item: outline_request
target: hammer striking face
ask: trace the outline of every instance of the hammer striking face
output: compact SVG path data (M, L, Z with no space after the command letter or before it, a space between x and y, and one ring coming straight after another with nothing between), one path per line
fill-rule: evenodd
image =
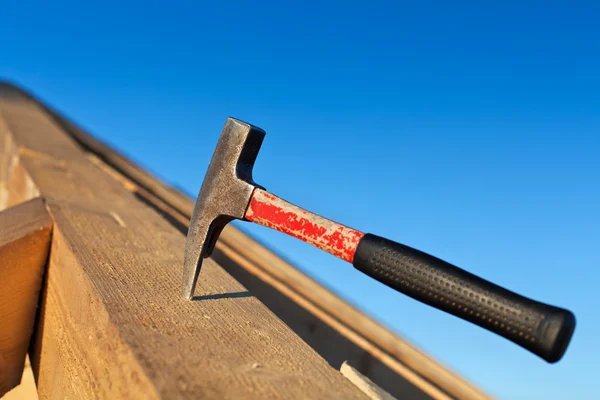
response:
M186 244L183 283L183 296L191 300L203 258L209 256L222 229L232 219L241 219L260 224L298 238L352 264L358 270L384 284L414 299L473 323L511 341L550 362L558 361L566 350L575 328L575 317L570 311L530 299L510 291L483 279L445 261L415 249L375 235L361 232L300 208L258 187L252 180L252 168L265 135L265 131L230 117L226 123L207 172L194 209Z

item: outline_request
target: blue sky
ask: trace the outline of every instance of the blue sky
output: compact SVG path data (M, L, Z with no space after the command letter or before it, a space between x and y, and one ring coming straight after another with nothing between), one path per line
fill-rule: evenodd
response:
M160 176L195 196L226 117L233 116L265 128L267 136L255 167L255 179L272 192L329 218L424 250L527 296L574 310L579 324L565 358L553 366L495 335L401 295L360 274L349 265L296 240L258 226L237 224L274 248L306 272L493 395L508 399L546 399L589 398L600 389L596 375L600 332L598 319L600 264L600 9L591 2L297 2L232 2L206 5L201 2L119 2L110 0L97 5L86 2L3 2L0 29L0 76L24 85L100 137Z

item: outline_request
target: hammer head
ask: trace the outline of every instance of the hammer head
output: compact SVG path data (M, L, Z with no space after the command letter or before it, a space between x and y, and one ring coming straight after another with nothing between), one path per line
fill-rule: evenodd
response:
M259 186L252 181L252 170L266 132L261 129L236 119L228 118L220 137L206 174L197 199L190 223L185 249L182 294L186 298L191 300L200 271L203 259L211 255L219 235L226 224L235 219L243 219L254 189Z

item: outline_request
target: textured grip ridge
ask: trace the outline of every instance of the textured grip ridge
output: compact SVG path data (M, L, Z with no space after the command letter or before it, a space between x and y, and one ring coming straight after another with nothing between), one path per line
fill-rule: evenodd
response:
M371 234L366 234L359 244L352 264L358 269L375 279L415 299L478 325L502 336L525 348L551 363L560 360L567 348L575 327L575 317L570 311L535 301L519 295L487 281L444 261L415 249Z

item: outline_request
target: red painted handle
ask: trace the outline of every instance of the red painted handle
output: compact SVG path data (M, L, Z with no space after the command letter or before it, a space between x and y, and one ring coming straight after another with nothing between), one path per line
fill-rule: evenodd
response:
M360 241L365 234L305 210L261 189L255 189L245 215L246 220L271 228L302 240L335 256L349 262L353 262L355 252Z

